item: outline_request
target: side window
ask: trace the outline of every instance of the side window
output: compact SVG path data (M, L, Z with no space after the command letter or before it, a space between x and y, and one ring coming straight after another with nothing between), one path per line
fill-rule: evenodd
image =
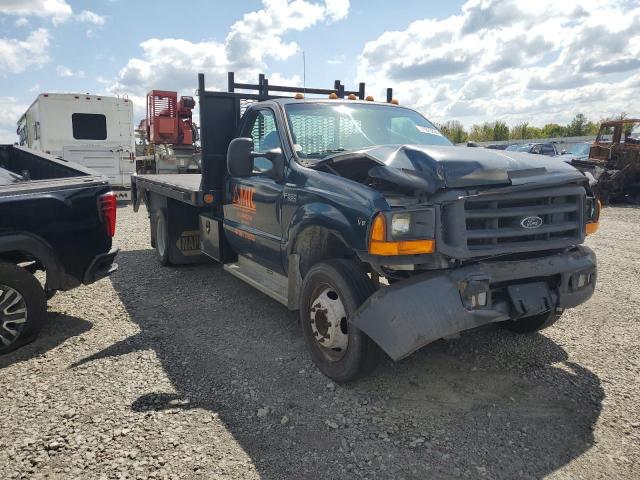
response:
M254 145L254 151L262 153L272 149L280 147L280 141L275 122L273 112L269 110L260 110L255 117L251 126L251 135Z
M612 126L602 126L598 135L597 140L599 142L607 143L611 143L613 139L614 127Z
M639 144L640 142L640 122L630 123L624 123L622 126L622 134L620 139L620 143Z
M530 153L536 154L540 154L541 152L541 147L540 145L536 145L531 149Z
M541 149L541 153L544 155L555 155L556 153L555 149L554 149L553 145L549 144L544 144Z
M274 117L273 111L264 109L266 110L259 110L255 116L250 127L250 135L253 141L254 147L254 152L263 153L275 148L280 148L281 144ZM258 157L254 159L254 172L261 172L269 171L273 166L271 161L264 157Z

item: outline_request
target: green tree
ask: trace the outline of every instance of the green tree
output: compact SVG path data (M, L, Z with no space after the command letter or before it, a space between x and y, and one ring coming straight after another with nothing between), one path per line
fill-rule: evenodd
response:
M501 121L496 121L493 126L493 141L509 140L509 128L505 122Z
M523 122L513 126L510 131L510 139L519 140L523 140L527 138L527 134L528 124L527 122Z
M556 123L549 123L544 126L541 131L542 136L546 138L554 138L566 136L566 128L563 126Z
M451 142L455 144L462 143L466 142L468 138L468 134L464 128L461 122L454 120L450 120L438 125L440 130Z
M574 118L567 126L567 136L583 136L587 134L587 125L588 121L585 115L581 113L577 113Z

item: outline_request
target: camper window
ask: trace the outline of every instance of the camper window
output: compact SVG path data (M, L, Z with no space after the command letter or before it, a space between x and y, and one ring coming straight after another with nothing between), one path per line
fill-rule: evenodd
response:
M106 121L105 115L101 114L74 113L72 116L72 121L73 135L74 139L85 140L106 140L107 136Z

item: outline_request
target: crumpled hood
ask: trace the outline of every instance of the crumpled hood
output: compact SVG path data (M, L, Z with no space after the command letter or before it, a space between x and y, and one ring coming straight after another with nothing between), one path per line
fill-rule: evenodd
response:
M421 145L386 145L348 152L334 156L331 161L336 164L357 157L367 157L379 165L369 170L369 175L402 186L431 193L443 188L459 188L503 185L504 186L532 183L541 184L549 184L580 181L585 179L577 169L556 158L526 153L467 147Z

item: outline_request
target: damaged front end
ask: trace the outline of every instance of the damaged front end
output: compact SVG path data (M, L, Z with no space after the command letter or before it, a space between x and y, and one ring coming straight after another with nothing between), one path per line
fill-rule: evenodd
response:
M378 290L363 304L350 321L372 339L394 360L400 360L423 346L446 336L493 322L516 321L577 306L592 296L596 280L596 260L592 251L582 245L586 234L596 230L598 210L584 175L566 163L524 153L425 145L376 146L363 150L337 153L317 164L315 168L365 184L383 194L389 207L376 213L371 222L367 252L358 252L361 261L370 266L375 278L384 278Z
M351 322L371 338L396 362L422 347L436 340L465 330L500 321L515 320L549 311L574 307L588 300L593 294L596 281L596 256L588 247L578 246L566 251L538 258L522 260L482 261L457 268L425 272L378 290L357 311Z

